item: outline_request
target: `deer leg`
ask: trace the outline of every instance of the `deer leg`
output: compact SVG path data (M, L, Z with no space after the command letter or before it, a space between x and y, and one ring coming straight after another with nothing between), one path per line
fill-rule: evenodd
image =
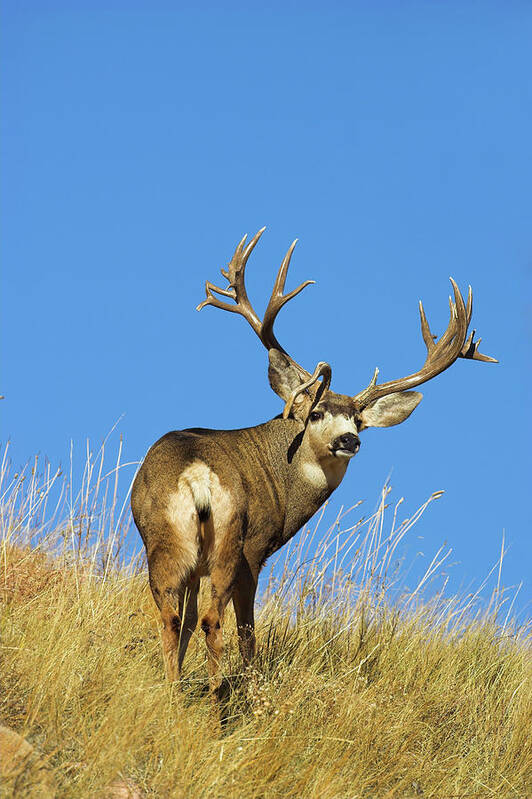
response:
M207 655L207 663L211 693L215 694L221 683L221 663L223 652L223 633L222 629L225 610L232 595L235 577L236 567L231 565L231 560L225 561L221 560L220 565L215 566L211 572L211 603L201 622L201 626L206 635ZM237 564L239 559L235 559Z
M178 662L178 666L179 674L181 674L183 662L190 639L196 627L198 620L198 603L199 577L188 583L184 598L184 609L181 614L182 622L179 641Z
M166 675L170 682L178 681L180 676L180 667L182 660L179 656L181 633L181 620L185 593L184 588L172 594L178 593L177 601L165 597L161 606L161 617L163 625L161 636Z
M177 607L169 600L164 601L160 611L163 623L162 638L163 651L167 674L169 681L177 681L181 675L183 662L189 642L197 624L198 617L197 600L199 585L199 578L194 580L190 580L180 587L178 591Z
M231 586L232 580L227 580L226 575L221 573L221 569L214 569L211 574L212 594L212 599L210 607L202 619L201 626L206 635L207 655L207 664L211 693L215 693L220 686L221 682L220 666L223 653L223 637L222 626L225 609L231 596Z
M252 571L247 560L243 557L239 567L233 591L232 599L236 617L240 651L245 668L249 665L255 654L254 611L254 603L257 584L257 577Z
M179 680L182 664L188 643L197 622L197 606L198 580L184 575L177 565L171 552L159 547L152 551L148 557L150 585L154 599L160 611L163 625L162 634L162 645L167 677L171 681Z

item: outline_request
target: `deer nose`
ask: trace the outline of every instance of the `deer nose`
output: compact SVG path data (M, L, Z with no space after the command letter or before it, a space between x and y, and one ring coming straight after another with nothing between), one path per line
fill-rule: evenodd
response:
M352 433L346 433L335 439L332 446L333 450L338 450L342 449L356 454L360 447L360 440L358 436Z

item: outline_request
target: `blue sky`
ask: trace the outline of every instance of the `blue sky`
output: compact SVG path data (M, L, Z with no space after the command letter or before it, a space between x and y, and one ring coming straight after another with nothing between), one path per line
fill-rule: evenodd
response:
M421 296L435 333L447 325L448 276L474 288L474 324L483 338L483 351L501 359L497 366L462 361L424 387L424 400L409 420L394 429L366 431L360 452L331 501L332 509L363 499L371 510L388 475L408 513L439 488L447 491L420 524L413 550L422 549L428 560L444 540L453 548L452 586L459 587L481 579L498 556L503 528L509 549L502 580L509 586L528 579L520 603L531 599L530 421L532 106L532 8L528 2L359 2L183 3L160 0L49 1L7 0L3 5L2 240L2 438L9 437L17 465L40 451L56 463L67 461L71 438L81 453L87 436L96 446L120 415L126 460L139 460L152 442L167 430L193 426L229 428L256 424L280 412L281 404L267 384L265 352L242 318L209 308L196 314L206 278L216 282L242 233L268 228L248 267L249 294L263 310L282 255L294 237L300 238L289 278L291 288L309 277L317 281L284 310L277 323L280 342L309 370L322 358L333 365L333 390L354 394L367 384L376 364L384 381L415 371L425 359L416 306Z

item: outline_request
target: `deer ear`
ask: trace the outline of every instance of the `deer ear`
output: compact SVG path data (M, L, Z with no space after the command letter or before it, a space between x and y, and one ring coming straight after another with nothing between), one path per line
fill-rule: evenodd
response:
M420 402L423 396L420 392L412 391L406 391L391 394L378 399L364 410L361 414L361 419L362 423L361 430L370 427L388 427L401 423L410 415Z
M301 380L296 370L290 363L287 357L277 349L270 349L268 353L269 359L268 377L272 390L286 402L294 390L301 384Z
M285 355L278 350L271 348L268 353L269 359L268 377L272 389L280 398L287 402L294 390L300 386L302 381L297 371ZM298 418L304 419L306 416L305 409L307 404L307 399L304 394L300 394L294 401L292 410L292 414Z

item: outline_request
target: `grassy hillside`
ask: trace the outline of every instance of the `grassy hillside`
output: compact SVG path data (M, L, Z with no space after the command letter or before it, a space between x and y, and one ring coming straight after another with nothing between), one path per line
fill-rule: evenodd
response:
M120 560L127 513L116 512L115 470L108 476L89 458L79 494L73 498L68 486L57 494L53 510L49 506L57 484L49 471L39 477L38 469L10 478L3 464L1 580L2 668L0 690L0 721L21 733L42 753L53 773L58 798L97 797L117 776L133 780L149 797L197 799L302 797L326 799L431 796L523 797L532 794L532 706L530 640L526 629L517 629L499 588L488 610L475 612L476 597L423 599L423 589L445 555L437 555L419 588L407 594L396 592L398 575L390 573L398 545L428 504L404 524L399 523L400 508L385 510L386 491L374 516L356 524L353 510L328 531L312 528L277 564L258 613L258 656L253 672L242 677L232 611L227 614L225 671L228 689L221 728L207 696L203 633L194 634L186 661L183 693L164 681L156 613L141 564ZM4 782L3 797L32 797L31 780L18 773ZM321 539L316 559L309 556L317 539Z

